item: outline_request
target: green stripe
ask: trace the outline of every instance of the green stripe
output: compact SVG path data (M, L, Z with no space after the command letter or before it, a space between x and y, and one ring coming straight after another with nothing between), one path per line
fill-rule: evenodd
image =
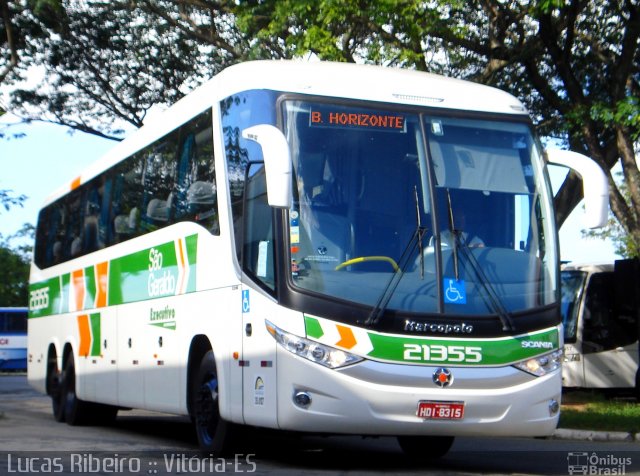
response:
M496 339L450 339L428 338L413 338L373 333L368 333L374 349L367 355L373 359L396 362L437 365L492 366L507 365L546 353L559 348L559 339L557 327L549 330L541 331L521 336Z
M320 323L317 319L307 316L305 316L306 333L308 337L317 339L321 338L324 334Z
M197 259L197 235L192 235L185 238L189 267L189 280L187 286L187 292L194 292L196 289L196 266L195 266Z
M101 356L101 327L100 322L101 320L100 313L94 313L89 316L90 320L91 331L92 337L90 355L93 356Z
M116 305L174 295L179 284L179 268L175 242L171 241L111 260L109 265L108 288L108 305ZM64 274L41 282L30 284L30 308L29 317L34 318L69 312L69 298L71 286L71 273ZM186 287L186 292L195 292L197 288L197 256L198 234L185 237L185 257L188 261L189 276ZM85 297L84 310L92 309L96 298L98 286L95 275L95 266L85 267ZM159 269L152 268L150 255L158 256L159 252L162 257Z
M93 308L96 298L97 290L97 286L95 274L95 266L90 266L85 268L84 272L85 290L84 309L88 309Z
M71 284L71 273L67 273L61 276L61 287L59 291L60 293L58 299L60 303L60 307L58 308L60 313L65 313L69 312L69 300ZM58 313L54 310L53 314Z

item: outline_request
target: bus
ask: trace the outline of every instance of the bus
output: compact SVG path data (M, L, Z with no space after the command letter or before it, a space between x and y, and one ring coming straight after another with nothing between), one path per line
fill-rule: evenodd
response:
M223 455L243 426L324 434L394 435L407 454L429 458L444 455L458 435L549 435L556 427L560 405L562 336L557 232L545 158L526 110L519 100L497 89L420 72L365 65L274 61L232 65L165 111L47 199L39 214L30 282L29 381L37 389L51 396L54 418L72 424L114 417L121 408L138 408L191 416L202 451ZM574 165L582 177L589 219L606 220L606 179L588 159L568 151L546 152L549 161ZM481 236L482 247L466 241L472 234ZM448 230L456 238L448 243L440 236Z
M27 325L28 307L0 307L0 371L25 371L27 368Z
M564 263L561 272L562 293L561 308L564 327L564 347L563 386L569 389L596 389L618 394L631 392L640 397L639 343L640 327L640 261L636 259L617 260L612 263Z

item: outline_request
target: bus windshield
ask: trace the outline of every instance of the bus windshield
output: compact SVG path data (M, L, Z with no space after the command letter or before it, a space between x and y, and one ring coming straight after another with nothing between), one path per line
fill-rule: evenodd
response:
M556 294L554 223L542 161L528 125L524 123L482 119L430 116L408 111L338 104L290 100L284 102L284 129L292 151L294 171L294 198L288 221L292 283L302 290L375 307L396 280L384 308L394 311L478 315L496 315L500 309L507 312L523 311L555 302Z

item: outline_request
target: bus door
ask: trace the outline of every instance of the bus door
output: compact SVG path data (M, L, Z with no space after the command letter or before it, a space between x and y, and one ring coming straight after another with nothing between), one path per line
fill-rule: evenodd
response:
M636 375L638 368L638 336L637 307L630 313L624 311L624 303L634 300L636 295L629 286L622 284L629 281L630 275L625 281L617 269L614 273L606 272L592 274L587 284L582 320L581 347L584 369L585 386L592 388L633 388L636 384Z
M264 170L264 165L258 164L249 167L245 192L245 211L243 231L243 249L242 256L243 268L251 283L242 283L242 320L243 350L242 360L243 378L243 410L245 423L273 427L277 426L276 389L276 340L266 331L265 320L273 319L274 313L283 312L271 296L275 291L275 276L273 223L275 210L268 205Z

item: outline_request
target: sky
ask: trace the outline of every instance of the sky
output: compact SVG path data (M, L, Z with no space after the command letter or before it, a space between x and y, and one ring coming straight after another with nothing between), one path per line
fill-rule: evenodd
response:
M0 207L0 234L5 238L19 230L24 223L36 224L39 207L49 195L63 185L68 184L86 167L116 145L116 142L81 132L70 133L68 128L47 123L33 123L29 125L13 126L4 132L11 134L22 132L27 136L17 139L0 139L0 189L9 189L16 195L25 194L28 198L22 207L13 207L8 211ZM611 262L618 258L611 242L593 238L587 239L582 237L582 207L578 206L560 230L561 260L584 263L591 262ZM554 191L562 181L561 174L555 174L552 178ZM8 114L0 118L0 123L11 121Z

